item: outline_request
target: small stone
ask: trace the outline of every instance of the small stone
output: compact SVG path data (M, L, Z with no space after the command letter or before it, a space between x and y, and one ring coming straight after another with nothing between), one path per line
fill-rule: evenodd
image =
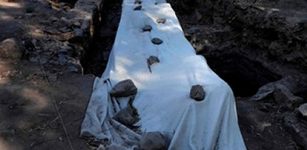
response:
M69 20L65 17L61 17L60 20L66 23L69 23Z
M16 19L22 19L23 17L24 16L20 16L16 17Z
M142 32L151 32L152 28L153 27L149 25L145 25L142 30L144 31Z
M72 25L75 27L80 27L81 25L82 24L78 21L75 21L75 23L74 21Z
M136 11L140 11L142 8L141 4L140 6L135 7L134 10Z
M82 73L82 67L78 65L78 66L74 64L69 64L67 68L67 71L70 72L78 73Z
M147 59L147 63L149 71L152 72L151 68L151 64L152 65L156 63L159 63L160 61L158 57L154 56L151 56Z
M160 18L155 21L159 24L165 24L166 23L166 19L164 18Z
M20 46L19 46L17 41L13 38L9 38L4 40L0 43L0 58L6 59L10 59L15 60L21 59L21 58L23 54L22 50L20 48Z
M36 16L34 14L30 13L26 13L25 16L26 18L30 18Z
M76 60L68 60L67 65L67 71L70 72L79 73L83 73L83 69L81 64L80 61Z
M196 85L192 86L190 93L190 97L195 100L197 101L201 101L204 100L205 96L205 92L202 86L200 85Z
M126 97L134 95L138 94L137 93L137 88L134 84L132 80L128 79L129 80L125 80L120 82L114 86L110 92L110 95L114 97Z
M301 104L303 105L299 106L298 110L299 112L302 116L307 118L307 103L304 103L306 104Z
M157 38L153 38L152 41L153 44L158 45L162 44L163 42L161 39Z
M150 56L147 60L148 65L150 66L156 63L159 63L160 61L158 57L154 56Z

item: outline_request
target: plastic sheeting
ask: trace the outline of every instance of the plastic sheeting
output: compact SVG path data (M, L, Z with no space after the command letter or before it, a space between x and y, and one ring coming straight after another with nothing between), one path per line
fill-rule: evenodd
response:
M122 7L122 14L119 27L107 67L101 78L96 78L93 89L94 88L81 129L81 135L86 136L93 136L99 139L108 139L112 145L120 145L128 150L136 147L143 133L159 131L170 138L169 150L210 150L214 149L223 150L242 150L246 149L239 129L234 98L231 88L207 66L206 59L201 56L196 55L195 50L185 38L182 29L170 4L160 1L157 5L155 0L143 0L141 11L134 11L136 5L133 0L124 0ZM130 129L112 118L115 114L126 107L129 98L111 98L109 92L116 83L127 79L131 79L139 90L133 103L134 107L138 110L140 121L138 122L141 132L137 132ZM203 101L196 101L190 98L190 90L193 85L201 85L207 94ZM155 56L159 58L160 62L150 66L151 72L149 71L147 60L150 56ZM164 42L159 45L152 44L152 38L159 38ZM142 28L147 25L153 26L151 32L143 32ZM157 23L157 19L166 19L165 23Z

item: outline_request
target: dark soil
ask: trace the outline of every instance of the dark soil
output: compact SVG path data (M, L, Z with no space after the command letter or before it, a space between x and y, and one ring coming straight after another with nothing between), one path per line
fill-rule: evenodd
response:
M292 124L290 129L285 120L289 114L295 113L296 106L289 108L284 105L289 101L277 102L287 96L282 92L276 92L273 97L268 97L260 101L251 101L249 97L254 95L260 87L287 77L293 76L293 80L287 80L284 84L297 96L306 97L301 93L306 93L305 85L300 78L306 78L306 61L307 56L306 49L307 34L306 22L307 2L302 0L291 1L285 0L264 1L234 0L201 1L199 0L189 1L185 0L175 1L170 1L175 10L187 37L196 50L198 54L205 56L211 68L231 86L237 98L237 104L240 127L248 149L253 150L259 150L268 149L272 150L307 149L302 136L297 140L297 133L291 131L298 129L292 126L305 126L305 123ZM301 118L292 115L290 120L301 120ZM306 134L307 129L302 127L299 132ZM284 96L275 96L280 94Z
M178 16L187 38L199 54L205 56L211 68L231 86L237 98L237 104L240 127L248 149L253 150L289 150L306 149L304 135L307 131L304 118L297 116L297 107L305 101L288 106L290 99L299 97L307 98L307 86L304 77L306 77L307 57L306 46L307 36L307 2L303 0L292 1L288 0L258 1L240 0L234 1L228 0L220 1L184 0L176 1L170 0ZM19 60L0 60L0 149L83 149L90 149L89 143L79 137L79 129L91 92L94 75L81 76L82 70L87 74L101 75L106 67L110 51L111 51L120 19L121 9L121 0L105 0L93 38L84 52L77 44L71 43L65 37L66 33L72 32L73 28L66 20L72 15L66 11L74 6L76 0L52 0L55 5L43 0L4 2L0 0L0 42L6 38L15 38L23 52L23 58ZM288 77L292 77L286 80L286 87L290 89L290 96L282 92L278 91L260 101L251 101L250 97L257 93L259 88L270 83L278 82ZM290 120L299 120L297 124L284 125L286 116L290 116ZM297 126L303 126L298 134L295 130Z

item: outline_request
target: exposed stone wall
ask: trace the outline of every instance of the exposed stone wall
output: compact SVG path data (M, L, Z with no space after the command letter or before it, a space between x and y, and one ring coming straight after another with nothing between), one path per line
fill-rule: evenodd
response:
M72 42L78 43L81 44L87 50L90 46L94 37L96 30L99 25L100 21L100 12L102 8L104 0L78 0L75 5L75 6L71 11L72 14L74 14L73 21L80 25L79 27L74 29L74 37L69 40Z
M60 20L64 20L72 31L66 32L63 41L67 41L74 49L73 54L68 54L68 57L73 57L75 61L72 63L68 63L66 69L69 73L70 72L84 73L84 71L81 61L87 52L91 50L91 46L93 45L93 40L95 36L96 31L100 24L100 19L101 15L100 14L104 1L105 0L79 0L75 3L73 8L68 10L64 17ZM59 58L60 63L62 58L66 58L65 53L63 57L60 51ZM66 65L63 62L62 65ZM62 60L65 62L65 59Z

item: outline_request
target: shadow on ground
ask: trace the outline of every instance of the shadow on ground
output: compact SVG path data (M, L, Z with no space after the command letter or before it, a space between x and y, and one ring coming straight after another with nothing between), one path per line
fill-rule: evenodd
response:
M63 73L59 75L52 74L38 63L31 63L24 58L25 47L24 42L24 36L28 36L30 31L33 36L34 32L28 29L40 28L40 24L35 22L29 23L26 17L31 17L33 9L39 10L48 8L37 6L41 4L36 3L35 7L28 5L27 1L11 2L6 2L0 1L0 42L8 38L16 40L17 50L13 53L19 53L15 56L7 56L3 49L0 48L0 142L0 150L15 150L66 149L88 149L86 142L79 137L80 125L83 118L88 101L90 97L94 76L88 75L84 76L79 74L69 73Z

